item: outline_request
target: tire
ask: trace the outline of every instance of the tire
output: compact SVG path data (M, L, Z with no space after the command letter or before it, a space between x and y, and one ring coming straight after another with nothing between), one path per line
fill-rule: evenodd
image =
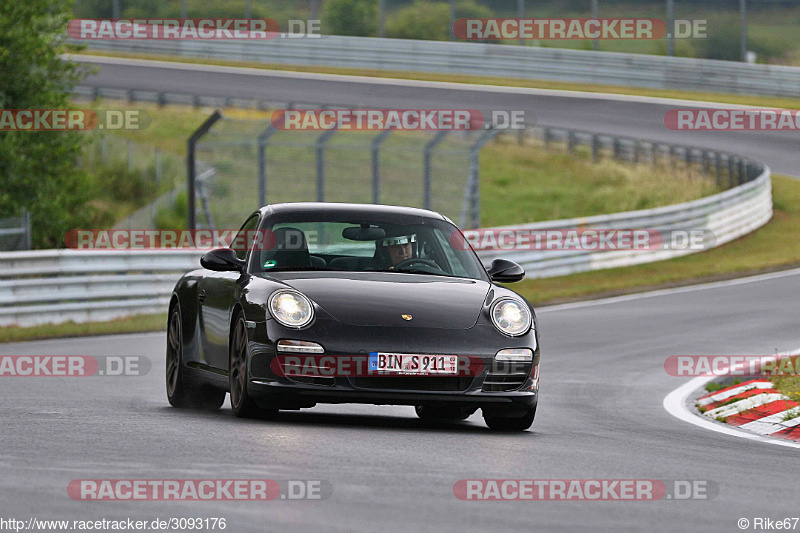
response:
M456 422L465 420L475 412L475 409L456 406L415 406L416 415L423 421L428 422Z
M490 429L497 431L525 431L531 426L534 420L536 411L536 406L527 409L527 411L524 415L516 417L493 417L484 415L485 422Z
M229 354L230 405L235 415L242 418L271 418L278 414L278 409L264 409L258 406L247 391L248 359L249 349L245 318L240 312L234 319L230 337Z
M224 390L208 386L196 386L185 376L183 366L183 351L182 318L179 304L176 304L170 314L167 333L166 368L166 390L169 403L175 408L197 408L211 410L219 409L224 402L226 392Z

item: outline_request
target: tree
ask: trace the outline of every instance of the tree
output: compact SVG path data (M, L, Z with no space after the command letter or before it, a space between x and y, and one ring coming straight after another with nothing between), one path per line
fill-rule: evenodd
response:
M63 235L67 230L91 223L94 211L85 205L91 197L91 180L75 165L82 146L82 133L62 131L0 131L0 217L19 216L24 209L31 212L34 248L63 246ZM64 37L71 6L70 0L21 0L0 2L0 109L61 109L70 107L70 96L75 85L85 74L77 64L59 58L65 51Z
M378 17L377 0L328 0L324 4L322 16L323 31L327 34L359 36L371 36L376 34Z

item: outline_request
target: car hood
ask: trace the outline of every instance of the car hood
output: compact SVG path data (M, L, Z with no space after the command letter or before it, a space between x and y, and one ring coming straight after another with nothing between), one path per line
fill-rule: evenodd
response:
M306 295L336 319L347 325L366 326L418 327L452 329L469 329L476 323L491 285L487 281L401 273L360 273L356 275L323 272L303 273L287 273L274 274L274 278ZM403 315L412 317L408 321Z

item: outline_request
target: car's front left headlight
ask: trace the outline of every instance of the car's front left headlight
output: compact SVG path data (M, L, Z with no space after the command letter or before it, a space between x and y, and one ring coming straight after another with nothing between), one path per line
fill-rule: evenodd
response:
M310 324L314 317L313 305L309 299L299 292L291 289L281 289L274 292L270 297L268 304L269 311L276 321L287 327L297 329L302 328Z
M513 299L507 298L499 300L492 305L490 312L492 322L499 331L510 336L518 336L526 334L530 329L532 322L532 316L526 304Z

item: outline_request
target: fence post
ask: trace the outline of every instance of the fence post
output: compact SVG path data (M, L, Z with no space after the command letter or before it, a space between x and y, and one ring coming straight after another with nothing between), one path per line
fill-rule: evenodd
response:
M155 152L155 177L157 186L160 186L162 178L162 168L161 149L156 147Z
M132 141L128 139L127 144L127 168L130 173L133 169L133 153Z
M469 175L465 192L464 205L462 205L461 222L463 228L466 224L466 212L468 207L470 219L469 224L469 228L476 228L480 226L480 194L479 171L479 152L484 145L501 131L488 128L470 148L469 153L470 160L469 169Z
M208 117L198 129L194 131L187 141L187 192L188 208L187 221L188 229L192 230L196 230L196 201L195 194L196 176L195 159L196 144L202 136L204 136L216 122L223 117L219 110L215 110L213 114Z
M383 143L394 130L389 129L382 132L372 139L371 144L372 181L372 203L376 204L380 204L380 148Z
M23 213L24 222L25 226L25 250L32 250L32 236L31 219L30 212L26 210Z
M257 139L258 165L258 206L261 207L267 204L267 179L266 164L267 166L266 150L270 137L279 130L271 121L269 126L263 131L259 135ZM283 114L279 120L282 123L285 118Z
M430 210L432 205L432 198L431 191L432 187L431 168L431 156L434 149L444 138L447 134L449 130L443 130L437 132L433 138L425 144L424 151L424 208Z
M317 202L324 202L325 193L324 180L324 149L325 143L338 131L335 129L331 129L326 131L319 136L316 141L316 152L317 174Z

